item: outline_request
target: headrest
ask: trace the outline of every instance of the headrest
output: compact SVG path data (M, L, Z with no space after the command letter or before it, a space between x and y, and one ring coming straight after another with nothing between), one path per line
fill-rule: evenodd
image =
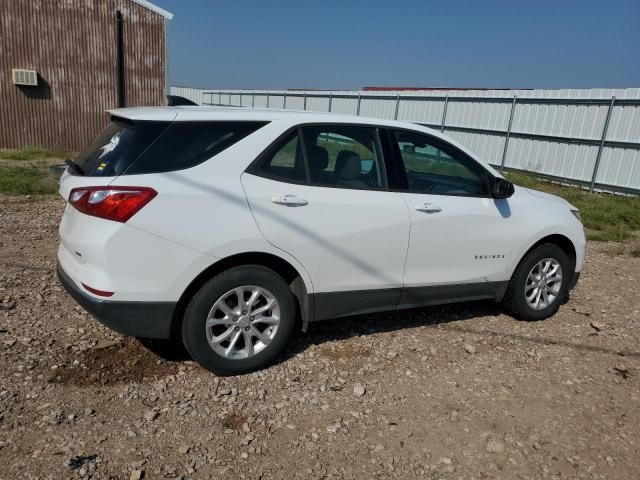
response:
M360 158L356 153L350 157L346 159L343 168L339 171L338 176L339 180L353 180L357 179L362 176L361 167L361 162Z
M353 156L357 156L356 152L348 150L341 150L338 154L336 158L335 171L338 176L348 159Z
M315 146L310 149L309 155L309 166L310 170L314 171L325 170L327 167L329 162L328 157L328 153L326 149L319 146Z

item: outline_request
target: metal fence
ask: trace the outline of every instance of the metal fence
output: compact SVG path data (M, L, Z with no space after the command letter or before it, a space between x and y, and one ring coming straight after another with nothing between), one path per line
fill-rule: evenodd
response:
M172 87L172 93L188 97L199 103L211 105L301 110L340 113L405 121L422 124L446 133L466 146L486 161L502 170L509 169L533 172L543 177L580 185L595 190L640 194L640 89L600 90L540 90L441 92L276 91L204 90Z

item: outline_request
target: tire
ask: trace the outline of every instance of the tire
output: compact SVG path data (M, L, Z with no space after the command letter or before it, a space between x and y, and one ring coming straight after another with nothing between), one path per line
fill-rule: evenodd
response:
M225 376L248 373L269 366L284 349L293 332L296 311L294 298L287 284L282 277L270 269L257 265L246 265L229 269L217 275L205 283L193 297L186 309L182 326L182 337L184 345L193 359L206 369L216 374ZM246 302L251 299L253 294L257 295L252 307ZM262 313L258 311L270 305L275 305ZM246 303L240 304L240 294ZM224 336L223 342L215 341ZM259 313L254 316L250 315L254 311ZM275 325L276 317L280 318Z
M545 319L555 314L567 296L573 274L573 265L565 252L555 244L548 243L537 246L526 254L520 262L513 274L508 286L504 301L505 309L516 318L528 321L536 321ZM532 270L540 264L547 265L547 260L551 260L548 272L552 272L554 267L553 261L557 263L561 270L561 280L548 284L548 290L543 286L536 289L533 279L529 280L531 272L532 278L536 278L548 275L549 280L555 279L558 275L547 273L542 269ZM548 302L544 301L545 291L552 291L554 293L547 293L547 298L552 300ZM528 301L524 291L526 287L532 302ZM541 301L535 309L536 297ZM541 295L536 293L541 290Z

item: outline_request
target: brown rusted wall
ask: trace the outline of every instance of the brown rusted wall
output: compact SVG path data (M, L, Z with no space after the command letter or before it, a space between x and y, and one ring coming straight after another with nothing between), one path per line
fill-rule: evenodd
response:
M165 46L164 17L130 0L0 0L0 148L19 148L27 146L56 147L79 150L94 138L109 120L103 110L117 107L116 58L116 10L123 13L124 27L126 106L163 105ZM11 68L33 69L39 73L39 87L16 86L12 83Z

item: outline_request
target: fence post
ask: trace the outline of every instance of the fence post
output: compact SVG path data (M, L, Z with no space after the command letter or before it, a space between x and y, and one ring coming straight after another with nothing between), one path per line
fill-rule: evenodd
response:
M332 108L332 101L333 97L332 96L332 92L330 92L329 95L329 101L328 108L328 112L331 112Z
M242 106L242 97L243 95L241 91L239 94L239 106Z
M444 132L445 128L446 117L448 104L449 100L449 96L448 94L445 98L441 123L441 132Z
M266 108L269 108L270 99L270 95L267 91L266 98Z
M394 119L396 120L398 119L399 107L400 100L400 96L401 95L397 94L395 108Z
M593 192L594 187L598 171L602 153L606 139L608 128L610 121L615 102L615 96L612 96L611 101L609 105L603 129L600 143L595 163L591 181L589 191Z
M361 94L359 91L357 98L357 108L356 115L360 116L361 98Z
M502 159L501 160L500 173L503 173L506 159L507 152L511 131L513 118L516 105L517 101L517 96L514 95L508 124L503 151Z
M304 95L303 106L303 110L305 110L306 112L307 106L307 94L305 91Z
M255 108L255 92L252 92L252 105L251 103L252 108Z
M283 109L286 109L286 104L287 96L286 91L283 96Z

